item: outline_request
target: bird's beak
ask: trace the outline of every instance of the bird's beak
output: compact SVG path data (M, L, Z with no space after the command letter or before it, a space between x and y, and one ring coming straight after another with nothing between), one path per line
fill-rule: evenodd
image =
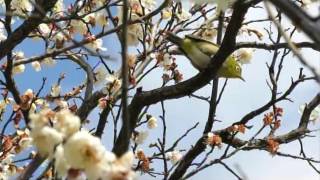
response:
M170 32L166 32L167 37L166 38L167 40L177 45L180 45L182 42L182 38L181 38L174 34Z
M238 78L242 80L244 82L246 82L244 78L240 76Z

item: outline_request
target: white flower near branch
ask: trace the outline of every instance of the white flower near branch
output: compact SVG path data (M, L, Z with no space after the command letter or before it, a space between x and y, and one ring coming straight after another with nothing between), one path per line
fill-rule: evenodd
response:
M52 86L51 89L50 95L53 97L58 97L60 94L61 90L61 86L57 84L56 84Z
M149 134L148 131L139 131L141 132L136 132L136 134L134 134L132 138L135 143L139 145L143 144L144 142L147 138Z
M28 0L12 0L11 3L11 7L13 7L14 11L14 13L21 16L25 15L25 12L31 12L33 9L33 7L32 3Z
M179 151L175 150L174 151L168 152L166 153L166 157L170 160L172 164L175 164L181 160L182 156L182 155Z
M33 113L29 115L30 121L29 125L31 128L32 129L40 129L47 125L48 125L50 119L54 117L54 112L50 109L46 108L37 113Z
M101 26L107 26L109 24L108 19L108 15L106 10L102 10L98 12L97 11L95 18L96 23Z
M90 49L90 50L95 52L98 51L105 51L108 49L104 47L103 46L103 40L101 39L95 39L94 35L93 37L91 36L90 38L94 39L89 43L84 46L89 49Z
M98 67L96 72L95 73L95 81L96 79L95 84L98 85L99 85L106 81L107 73L106 69L105 67L101 65L101 66Z
M100 163L103 159L105 155L105 151L106 151L99 138L92 136L89 132L85 131L79 131L70 137L67 141L64 146L64 151L67 162L69 163L72 168L79 169L86 169Z
M32 140L33 143L37 148L40 155L45 156L50 156L53 154L55 146L61 143L63 139L63 138L62 134L55 129L47 126L40 128L33 128L31 131L30 136L32 137L33 141Z
M70 25L72 29L74 32L79 33L83 35L87 33L88 30L86 25L85 22L84 22L81 20L71 20Z
M41 65L39 61L35 61L31 63L32 66L36 72L42 71L41 70Z
M75 115L67 109L64 109L55 114L54 123L54 128L56 129L63 134L64 137L68 137L79 131L80 127L80 121L79 117Z
M243 48L239 50L235 53L238 55L236 55L238 59L241 64L250 64L253 56L254 49L250 48Z
M63 145L60 144L60 145L56 147L54 156L55 162L54 160L55 168L56 172L58 172L58 176L62 178L63 177L66 175L70 167L71 166L67 163L64 152Z
M17 65L13 67L12 71L13 75L23 73L25 70L25 65L23 64L19 64L21 65ZM15 52L13 53L15 62L20 62L22 58L23 60L25 57L23 52L21 51L17 51L19 52Z
M122 84L121 80L116 77L116 76L109 74L109 76L108 74L106 78L107 84L107 90L111 92L115 92L119 90L121 88Z
M152 116L148 119L147 124L147 126L149 129L153 129L157 127L158 126L157 121L158 120L154 117Z

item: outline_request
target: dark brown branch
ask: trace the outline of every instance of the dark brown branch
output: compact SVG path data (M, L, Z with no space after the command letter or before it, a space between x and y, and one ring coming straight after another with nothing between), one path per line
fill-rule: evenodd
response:
M94 75L93 70L89 64L81 57L70 52L71 53L67 55L69 59L76 63L86 72L87 76L87 81L86 86L85 95L84 99L85 101L89 99L92 94L94 81Z
M36 28L37 28L40 23L41 25L43 18L44 20L45 15L36 8L34 8L36 9L32 12L30 17L20 26L4 41L0 43L0 59L1 59L20 43ZM58 0L36 0L36 4L38 4L45 11L43 12L48 12L55 4Z
M105 108L105 110L104 108L100 114L100 116L97 127L95 134L95 136L99 137L100 138L101 138L104 131L105 126L107 122L107 118L110 112L110 108L108 107Z
M314 41L315 41L317 46L320 47L320 33L319 35L320 29L319 22L315 21L301 8L297 5L296 5L294 1L282 0L268 0L271 2L284 13L293 21L293 24L301 29Z
M39 167L45 160L47 158L44 158L37 154L35 157L27 167L20 175L17 179L20 180L24 180L29 179L33 176L32 175Z
M249 42L240 42L236 44L236 49L245 48L252 48L268 50L273 50L285 48L290 48L288 44L289 43L285 43L269 44L265 43ZM299 42L295 43L292 43L298 48L311 48L317 51L320 51L320 47L315 44L316 43L308 42Z

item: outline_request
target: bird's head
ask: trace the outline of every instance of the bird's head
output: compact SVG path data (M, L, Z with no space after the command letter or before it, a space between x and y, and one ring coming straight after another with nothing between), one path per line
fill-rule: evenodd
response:
M166 38L166 39L174 44L178 45L178 46L182 44L183 43L183 39L171 32L166 32L167 37Z
M219 70L218 74L220 77L233 78L237 78L242 80L245 81L242 76L242 69L241 65L237 62L236 58L232 56L230 56L225 62L221 69Z

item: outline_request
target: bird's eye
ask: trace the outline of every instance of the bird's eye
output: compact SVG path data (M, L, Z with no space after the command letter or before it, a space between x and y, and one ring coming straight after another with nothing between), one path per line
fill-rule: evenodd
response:
M240 71L240 67L238 66L236 66L236 71L240 72L238 71Z

